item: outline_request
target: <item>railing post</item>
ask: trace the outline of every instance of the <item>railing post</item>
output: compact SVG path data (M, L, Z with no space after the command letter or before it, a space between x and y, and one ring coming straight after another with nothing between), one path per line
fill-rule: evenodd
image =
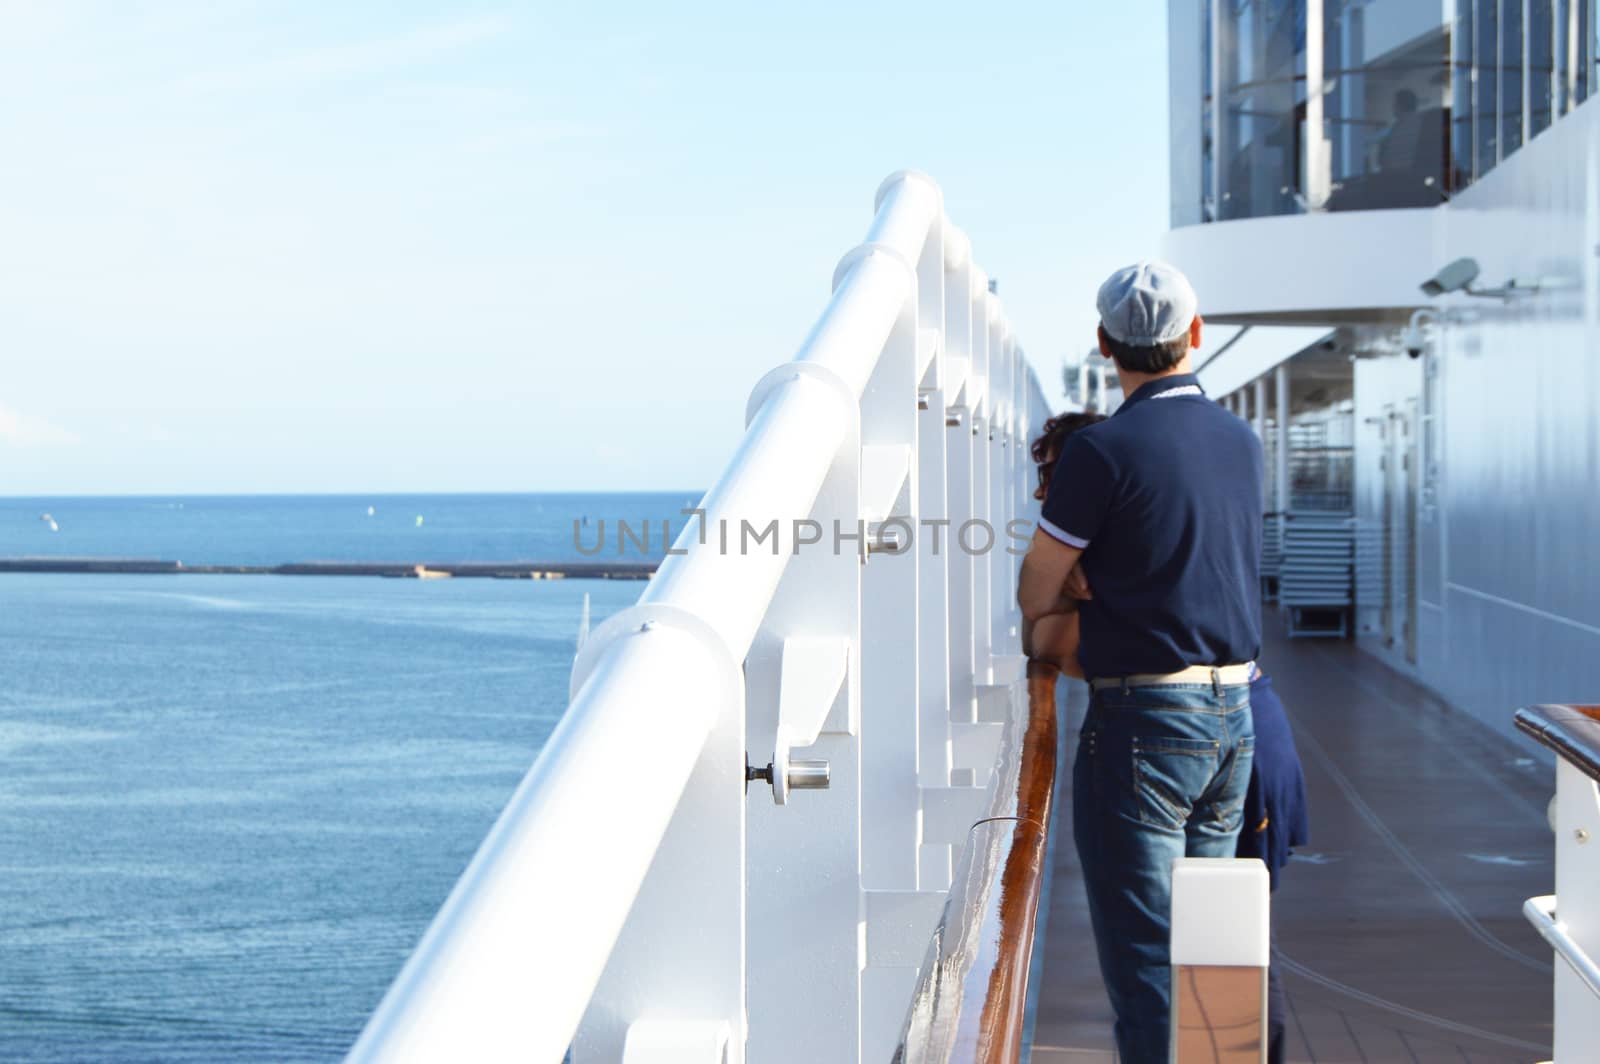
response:
M1558 757L1556 768L1557 786L1555 806L1555 882L1557 905L1556 917L1578 950L1589 958L1600 959L1600 785L1568 760ZM1600 1041L1600 1001L1572 966L1558 959L1555 965L1553 1059L1556 1064L1568 1064L1591 1059Z
M916 474L917 482L918 621L919 781L922 787L948 786L951 766L950 577L950 532L935 522L946 521L950 512L949 432L946 422L950 393L946 390L948 347L943 319L945 313L944 286L946 250L940 241L936 294L941 320L937 329L923 331L922 355L927 361L918 396ZM928 850L919 846L919 887L944 889L949 877L948 848L940 848L942 861L931 859ZM931 301L926 288L918 289L924 302Z
M871 903L880 892L909 892L917 889L920 834L917 598L921 557L914 544L919 485L914 466L920 350L916 286L885 348L862 402L863 460L872 477L864 477L862 507L870 526L883 537L894 536L894 547L885 540L869 555L862 573L861 877L863 934L869 945L883 930L884 917ZM899 1022L915 985L916 965L889 963L900 958L871 956L870 946L861 958L861 1060L886 1060L898 1036Z
M982 322L974 320L972 289L980 284L968 252L947 274L946 330L947 378L946 442L949 468L947 526L943 529L949 577L949 652L951 719L957 722L975 722L974 638L975 600L975 559L960 548L957 535L962 525L974 516L975 480L972 428L974 421L974 392L978 386L973 350ZM943 859L948 881L950 858L947 850Z
M641 1020L670 1021L682 1036L703 1040L727 1032L726 1055L712 1064L740 1064L744 1061L745 967L745 832L743 764L745 745L745 709L735 664L730 660L728 686L734 693L717 718L613 948L571 1045L572 1064L610 1064L623 1060L626 1047L636 1055L657 1036L633 1031ZM603 645L619 629L640 629L674 622L674 610L646 605L612 618L590 637L595 646ZM616 788L634 791L639 802L653 802L650 779L616 779ZM546 873L585 876L581 857L576 854L570 867ZM575 686L597 656L592 652L581 659L574 675ZM594 845L606 846L606 824L597 822ZM501 1046L507 1060L518 1057L511 1046ZM546 963L561 964L554 955Z
M748 879L747 924L749 1029L748 1058L770 1064L860 1060L860 953L861 697L860 588L867 541L862 537L860 411L841 386L837 401L849 404L852 424L819 491L810 518L822 532L816 545L796 545L789 530L780 530L779 549L793 552L745 662L748 742L751 761L759 763L783 741L815 739L798 751L803 757L829 763L828 789L793 794L780 806L765 783L751 784L748 795ZM805 736L780 736L786 691L783 664L786 641L805 638L838 641L847 658L842 684L825 706L797 707L819 723Z
M972 519L977 522L963 537L958 531L958 549L973 556L974 586L974 681L980 685L989 681L993 643L992 621L993 601L992 571L989 555L974 553L984 541L984 527L993 528L992 499L993 464L990 459L989 436L992 428L996 397L993 393L992 368L999 359L997 302L989 291L987 278L979 274L973 287L973 380L977 387L969 436L972 448Z
M1007 527L1011 514L1010 502L1015 484L1010 442L1012 406L1011 397L1014 368L1014 344L998 298L991 295L991 330L990 403L991 417L985 439L990 472L989 513L992 535L985 561L989 569L990 595L989 611L986 617L991 655L1020 653L1020 646L1013 643L1009 620L1015 601L1014 575L1017 559L1006 550L1010 544Z

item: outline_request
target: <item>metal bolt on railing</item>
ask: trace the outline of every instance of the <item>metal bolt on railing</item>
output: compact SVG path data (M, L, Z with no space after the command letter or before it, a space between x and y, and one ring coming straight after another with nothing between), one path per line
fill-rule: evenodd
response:
M787 790L817 790L828 789L830 785L830 764L827 760L813 759L791 759L786 774ZM773 762L761 767L757 767L747 764L745 772L746 792L750 781L761 780L776 788Z
M867 541L867 554L882 554L898 555L909 549L910 544L904 540L898 532L891 532L886 529Z

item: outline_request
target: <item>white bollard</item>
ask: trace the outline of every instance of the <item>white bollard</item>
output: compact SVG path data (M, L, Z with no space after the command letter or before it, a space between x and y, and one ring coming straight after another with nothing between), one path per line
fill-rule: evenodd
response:
M1173 1064L1258 1064L1266 1059L1267 969L1270 958L1269 875L1259 859L1219 859L1181 858L1174 861L1171 899L1172 1057Z
M1600 787L1584 771L1563 757L1556 762L1557 790L1555 802L1555 897L1529 903L1547 902L1546 919L1534 921L1540 932L1555 948L1553 1062L1567 1064L1594 1059L1595 1046L1600 1043L1600 988L1596 988L1597 966L1594 958L1600 958L1600 907L1595 886L1600 883L1600 850L1594 836L1600 833Z

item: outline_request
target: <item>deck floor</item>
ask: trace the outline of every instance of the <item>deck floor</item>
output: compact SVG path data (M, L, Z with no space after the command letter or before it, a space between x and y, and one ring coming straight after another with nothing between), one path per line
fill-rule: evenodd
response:
M1534 1062L1550 1057L1551 954L1520 914L1525 898L1553 891L1553 842L1544 811L1553 790L1553 768L1529 759L1506 738L1448 707L1347 642L1287 639L1270 621L1263 661L1289 711L1308 778L1312 842L1285 871L1272 904L1276 959L1290 1001L1289 1056L1292 1061L1337 1064L1349 1062ZM1082 684L1069 684L1061 730L1064 752L1051 885L1032 1059L1035 1064L1087 1064L1113 1061L1109 1008L1095 963L1078 863L1070 835L1070 764L1086 699Z

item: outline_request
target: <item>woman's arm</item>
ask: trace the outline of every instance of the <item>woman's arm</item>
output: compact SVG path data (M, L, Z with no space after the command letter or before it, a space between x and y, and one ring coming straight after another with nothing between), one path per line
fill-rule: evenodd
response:
M1080 637L1080 615L1073 613L1047 615L1024 625L1024 648L1031 659L1054 665L1069 676L1082 679L1083 673L1077 657Z

